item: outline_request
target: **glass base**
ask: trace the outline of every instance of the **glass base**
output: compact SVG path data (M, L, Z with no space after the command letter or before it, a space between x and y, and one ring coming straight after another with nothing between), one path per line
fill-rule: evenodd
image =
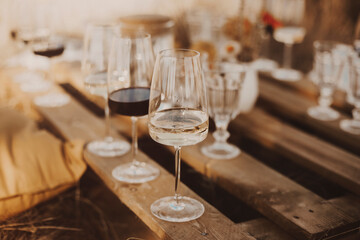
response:
M135 164L131 163L127 163L120 165L113 169L112 174L113 177L118 180L122 182L131 183L144 183L153 180L158 177L160 173L159 169L156 168L149 164L142 162L138 162Z
M113 139L114 138L107 138L105 139L92 141L88 143L86 149L93 154L94 154L101 157L112 157L121 156L127 153L130 149L130 144L125 141Z
M201 152L206 156L215 159L219 159L219 160L223 159L224 160L231 159L239 155L241 151L240 150L239 148L231 144L225 143L217 143L215 142L214 144L207 146L205 146L201 148Z
M270 59L263 58L259 58L252 63L252 68L253 66L256 70L264 72L270 72L276 69L278 66L277 62L274 61Z
M339 113L336 111L328 107L324 107L316 106L314 107L312 107L307 110L308 115L312 117L313 118L323 121L329 121L336 120L338 117L339 119Z
M160 219L171 222L185 222L189 221L194 220L202 216L205 210L203 204L196 200L188 197L184 197L180 196L179 202L178 204L173 196L168 196L170 197L165 197L158 200L154 202L151 206L151 211L153 215Z
M273 77L278 80L283 81L287 81L292 82L299 81L302 77L302 73L296 70L292 69L282 68L278 68L272 72L272 77Z
M344 120L340 121L340 128L345 131L352 134L359 135L360 135L360 122L358 121L346 119L347 120Z
M45 95L36 97L34 100L35 105L42 107L47 107L51 108L64 106L70 102L70 98L68 95L60 93L50 93Z

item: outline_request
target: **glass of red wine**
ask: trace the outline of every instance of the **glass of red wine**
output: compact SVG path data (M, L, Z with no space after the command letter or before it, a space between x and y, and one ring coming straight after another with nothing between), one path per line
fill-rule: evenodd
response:
M50 63L48 78L53 82L55 82L55 73L51 70L53 70L53 60L54 58L62 55L64 51L65 47L62 39L58 37L52 36L43 40L37 41L32 44L32 50L35 55L46 57L49 59ZM60 107L65 105L69 103L70 99L68 95L62 93L56 92L51 92L44 95L36 97L34 100L35 104L42 107Z
M111 112L117 114L131 117L132 125L132 162L119 165L112 172L113 177L120 181L130 183L142 183L150 181L156 178L159 174L159 169L145 162L140 162L137 158L138 145L137 138L137 125L138 117L144 116L148 114L150 91L150 85L154 63L154 56L151 39L150 35L145 33L129 33L125 34L118 34L113 37L112 46L109 59L108 78L108 86L109 94L108 101Z
M107 75L109 55L112 38L114 33L118 31L118 26L110 24L91 23L87 26L83 44L82 69L83 80L85 88L90 94L104 98L106 102L104 110L105 114L105 137L101 139L97 139L93 140L86 145L86 150L98 156L105 157L114 157L126 154L130 149L130 145L125 141L115 138L111 134L111 130L110 111L107 103L108 99Z

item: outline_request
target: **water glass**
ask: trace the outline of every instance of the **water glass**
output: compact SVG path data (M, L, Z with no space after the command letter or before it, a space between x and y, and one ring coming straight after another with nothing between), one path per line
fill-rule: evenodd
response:
M240 149L234 145L228 143L227 140L231 134L227 130L228 125L232 119L234 119L240 112L240 97L242 85L244 81L246 73L246 69L245 65L225 62L219 62L217 63L211 63L208 70L205 71L205 75L208 99L209 115L214 121L216 126L216 130L213 134L215 141L213 144L202 147L201 150L203 154L211 158L218 159L230 159L240 155Z

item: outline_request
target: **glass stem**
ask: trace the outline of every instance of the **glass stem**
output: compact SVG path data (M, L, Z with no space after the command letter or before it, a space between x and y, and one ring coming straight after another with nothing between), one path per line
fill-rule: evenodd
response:
M178 188L180 181L181 163L181 147L179 146L175 146L175 199L177 204L179 204L180 195L178 193Z
M137 117L133 117L132 115L131 119L132 123L132 160L133 165L137 166L139 163L136 158L138 150L138 144L137 127Z
M221 128L219 129L218 129L213 133L214 139L215 137L216 142L221 143L226 143L228 138L230 137L230 133L228 132L226 128L225 129Z
M110 111L108 103L108 99L109 98L105 97L105 106L104 110L105 114L105 137L106 139L110 139L112 138L111 135L111 126Z
M320 96L318 102L320 107L324 108L328 108L331 105L332 101L332 91L328 89L324 88L320 90Z
M284 48L284 60L283 67L287 69L291 69L292 61L292 50L293 44L289 43L285 43Z
M360 106L357 107L357 105L352 111L353 121L354 121L356 122L359 127L360 125Z

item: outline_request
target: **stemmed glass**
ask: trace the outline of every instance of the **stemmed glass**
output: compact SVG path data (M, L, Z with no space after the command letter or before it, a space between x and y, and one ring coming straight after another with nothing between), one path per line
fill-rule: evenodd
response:
M110 112L131 117L132 125L132 162L128 163L122 164L113 169L112 173L113 177L120 181L130 183L143 183L154 179L160 174L159 169L147 163L138 161L137 156L138 147L137 134L137 125L138 117L148 115L150 91L150 85L154 62L154 56L150 34L140 33L130 33L128 34L116 34L113 39L109 60L108 77L109 100Z
M296 81L301 79L302 74L298 71L291 68L292 54L292 48L294 44L302 42L304 38L306 31L302 25L304 16L305 8L305 0L268 0L266 8L276 19L280 21L282 26L275 29L273 37L277 41L285 44L283 59L284 57L283 67L277 69L273 71L272 76L278 80L287 81Z
M341 58L337 56L335 48L336 50L337 43L332 41L315 41L314 44L314 70L316 75L313 79L314 83L318 86L320 90L319 105L308 109L307 112L310 116L316 119L324 121L329 121L337 119L339 117L339 113L331 108L330 107L332 100L332 96L334 91L337 86L343 66L343 62Z
M103 24L89 24L86 30L84 41L84 45L82 63L82 70L84 83L86 90L93 94L104 98L106 102L105 107L105 117L106 125L105 138L92 141L87 144L87 150L99 156L106 157L111 157L120 156L126 153L130 150L130 145L125 141L113 138L111 135L110 113L108 105L108 95L107 78L108 62L112 37L118 29L116 26Z
M200 59L200 55L197 51L182 49L169 49L160 51L157 57L155 65L151 88L149 108L149 124L148 122L150 136L157 142L165 145L174 146L175 150L175 195L162 198L154 202L151 206L151 212L160 219L172 222L185 222L199 218L204 213L204 207L199 201L179 194L178 189L180 178L180 153L183 146L193 145L202 141L206 138L208 131L208 124L207 103L205 83L201 67Z
M63 40L59 37L51 36L45 39L37 41L32 44L32 49L34 54L37 55L49 58L50 65L48 73L48 79L55 83L56 79L54 71L53 73L54 58L63 54L65 47ZM60 107L65 105L69 103L70 99L68 95L61 93L55 92L51 92L41 96L37 96L34 100L34 103L39 106L46 107Z
M355 107L352 112L353 118L354 119L348 120L348 119L340 121L340 127L345 131L354 134L360 135L360 57L358 53L354 51L354 52L351 53L349 57L350 61L350 73L349 75L350 85L348 89L348 93L351 97L350 98Z
M211 158L218 159L230 159L235 157L240 154L239 148L226 142L230 135L227 129L229 122L239 114L239 104L241 89L246 73L246 67L243 65L234 63L218 62L209 65L210 69L206 70L205 74L209 108L209 115L214 121L216 126L216 130L213 134L215 141L213 144L202 147L201 150L203 154Z

